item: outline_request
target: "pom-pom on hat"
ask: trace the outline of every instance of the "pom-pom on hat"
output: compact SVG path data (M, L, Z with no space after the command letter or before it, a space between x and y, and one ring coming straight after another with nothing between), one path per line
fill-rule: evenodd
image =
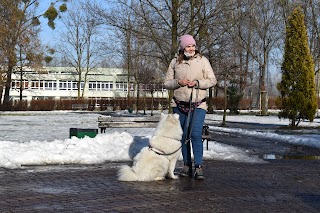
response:
M191 35L185 34L187 35L182 35L180 38L180 49L182 50L189 45L196 45L196 41L194 39Z

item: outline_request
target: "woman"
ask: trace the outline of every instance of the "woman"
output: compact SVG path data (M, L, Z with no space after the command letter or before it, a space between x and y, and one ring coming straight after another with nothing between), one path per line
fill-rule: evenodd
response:
M173 108L173 113L178 113L180 116L180 122L183 130L182 145L182 152L184 164L180 176L185 177L193 175L190 142L191 141L194 159L194 163L195 169L194 178L200 180L204 179L203 168L202 169L203 159L202 130L207 108L206 99L207 93L207 89L214 86L217 81L211 66L207 58L201 55L197 49L195 39L190 35L183 35L180 39L180 47L178 55L174 58L172 60L168 68L164 85L168 89L174 90L173 98L171 105Z

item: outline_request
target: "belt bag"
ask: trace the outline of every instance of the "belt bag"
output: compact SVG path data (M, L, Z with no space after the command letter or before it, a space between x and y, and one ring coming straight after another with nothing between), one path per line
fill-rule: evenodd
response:
M196 108L202 103L206 101L206 98L202 99L201 101L195 102L191 102L191 105L190 102L181 101L177 100L174 96L173 98L178 108L183 112L187 112L192 111Z

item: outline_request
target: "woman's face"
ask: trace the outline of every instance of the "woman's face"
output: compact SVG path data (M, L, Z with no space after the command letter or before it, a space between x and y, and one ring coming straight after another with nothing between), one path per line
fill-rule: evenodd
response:
M196 49L195 45L189 45L185 47L185 52L189 53L190 54L194 54L195 53L195 49Z
M193 57L195 54L195 49L196 49L195 45L189 45L185 47L184 51L184 55L189 58L189 57Z

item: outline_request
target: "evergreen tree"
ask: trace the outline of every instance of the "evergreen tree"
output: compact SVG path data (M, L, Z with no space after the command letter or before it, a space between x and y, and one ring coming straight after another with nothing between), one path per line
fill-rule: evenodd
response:
M243 94L239 92L240 90L239 86L234 82L231 82L231 85L228 87L227 92L228 102L227 107L230 111L231 114L236 114L236 115L240 113L239 110L239 105L241 100L243 96Z
M284 60L281 67L282 73L282 79L280 83L278 83L277 87L281 95L277 101L278 105L281 110L279 114L279 118L288 118L291 122L290 126L297 126L302 119L306 119L313 121L316 112L317 106L315 87L314 65L308 44L308 38L305 24L303 11L300 7L296 7L290 16L286 28L286 34L284 56Z

